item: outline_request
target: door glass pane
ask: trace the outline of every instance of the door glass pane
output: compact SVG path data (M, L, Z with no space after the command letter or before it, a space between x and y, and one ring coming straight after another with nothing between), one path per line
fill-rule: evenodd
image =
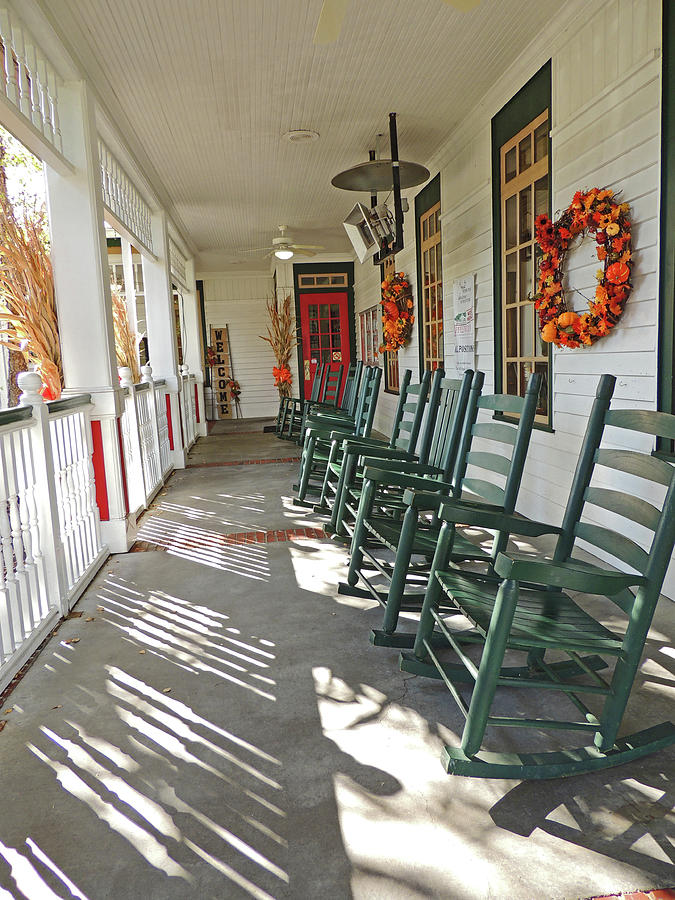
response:
M518 383L518 363L511 362L506 365L507 394L517 395L518 391L517 389Z
M533 304L528 303L520 306L520 356L532 356L534 352L534 316L535 310Z
M517 285L517 260L518 254L517 251L507 255L506 260L506 304L514 303L517 299L516 295Z
M520 249L520 281L519 300L525 300L532 295L533 285L532 246Z
M535 129L534 134L534 158L536 162L548 155L548 120L546 120Z
M531 189L529 186L525 189L520 191L520 210L519 241L521 243L531 240L532 234L532 213L531 202L532 198Z
M534 186L535 206L535 216L548 213L549 204L548 193L548 174L535 182Z
M329 277L327 276L316 276L316 285L319 286L325 286L329 285Z
M309 304L309 315L310 319L316 319L318 315L318 306L313 304Z
M340 311L339 305L337 304L331 304L330 307L330 313L331 317L339 317Z
M315 334L318 333L319 329L319 325L318 320L314 319L309 321L309 330L311 334Z
M514 306L506 310L506 356L513 357L518 355L517 342L517 316L518 308Z
M505 217L506 219L505 226L506 248L509 249L515 246L517 242L517 195L514 194L506 200L505 209Z
M507 182L513 179L517 175L516 166L516 148L512 147L505 155L505 181Z
M531 135L528 135L521 140L518 147L519 161L519 172L522 172L531 166L532 161L531 146Z

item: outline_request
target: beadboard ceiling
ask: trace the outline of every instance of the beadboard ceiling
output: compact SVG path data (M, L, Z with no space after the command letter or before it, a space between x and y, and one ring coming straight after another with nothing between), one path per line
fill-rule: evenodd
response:
M350 249L340 222L355 202L368 197L334 189L329 181L337 172L366 160L379 132L385 132L381 155L388 156L388 112L397 111L400 157L426 165L455 126L475 107L484 93L559 8L559 0L483 0L472 12L462 13L441 0L351 0L338 41L325 47L312 43L323 0L105 0L40 0L43 8L92 82L112 117L126 128L125 138L140 160L148 159L176 222L196 251L199 271L224 271L228 266L268 269L264 255L236 251L269 244L279 224L286 224L296 242L323 244L329 251L344 252ZM314 144L291 144L281 138L290 129L312 129L321 135Z

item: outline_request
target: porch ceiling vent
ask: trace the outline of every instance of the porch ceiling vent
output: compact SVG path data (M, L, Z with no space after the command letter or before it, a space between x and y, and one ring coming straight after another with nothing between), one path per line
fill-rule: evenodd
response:
M318 140L320 136L318 132L307 129L296 129L287 131L282 137L283 139L292 144L305 144L314 142Z

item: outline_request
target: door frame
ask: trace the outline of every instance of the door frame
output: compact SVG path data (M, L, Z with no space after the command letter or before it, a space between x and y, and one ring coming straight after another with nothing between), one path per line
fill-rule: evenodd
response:
M299 330L301 321L300 314L300 294L305 293L347 293L347 306L350 358L352 362L356 362L356 333L354 307L354 262L339 262L337 263L293 263L293 274L296 324ZM299 288L299 275L324 274L329 273L343 273L347 275L347 286L323 287ZM304 377L302 379L303 365L302 342L300 338L297 347L298 378L300 397L304 400Z

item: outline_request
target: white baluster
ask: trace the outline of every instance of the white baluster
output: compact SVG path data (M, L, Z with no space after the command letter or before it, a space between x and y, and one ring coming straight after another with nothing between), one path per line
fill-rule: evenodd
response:
M7 97L13 104L18 105L18 92L14 60L12 51L11 20L8 9L0 8L0 36L4 49L4 92Z
M66 564L64 549L61 536L54 463L54 453L51 440L48 409L40 394L42 386L40 376L34 372L22 372L17 378L17 382L22 391L19 402L21 406L31 405L35 425L31 430L32 456L35 484L40 484L40 490L35 492L34 497L44 565L44 582L47 592L46 602L49 608L60 608L63 614L68 613Z
M9 511L9 502L10 490L8 480L8 464L6 452L6 435L0 438L0 540L2 552L3 588L2 605L0 609L0 630L2 634L3 652L8 655L16 648L15 619L15 611L18 607L18 585L15 571Z
M31 119L30 94L26 72L26 59L23 30L18 22L14 21L11 23L12 37L12 44L18 64L18 105L23 115Z

